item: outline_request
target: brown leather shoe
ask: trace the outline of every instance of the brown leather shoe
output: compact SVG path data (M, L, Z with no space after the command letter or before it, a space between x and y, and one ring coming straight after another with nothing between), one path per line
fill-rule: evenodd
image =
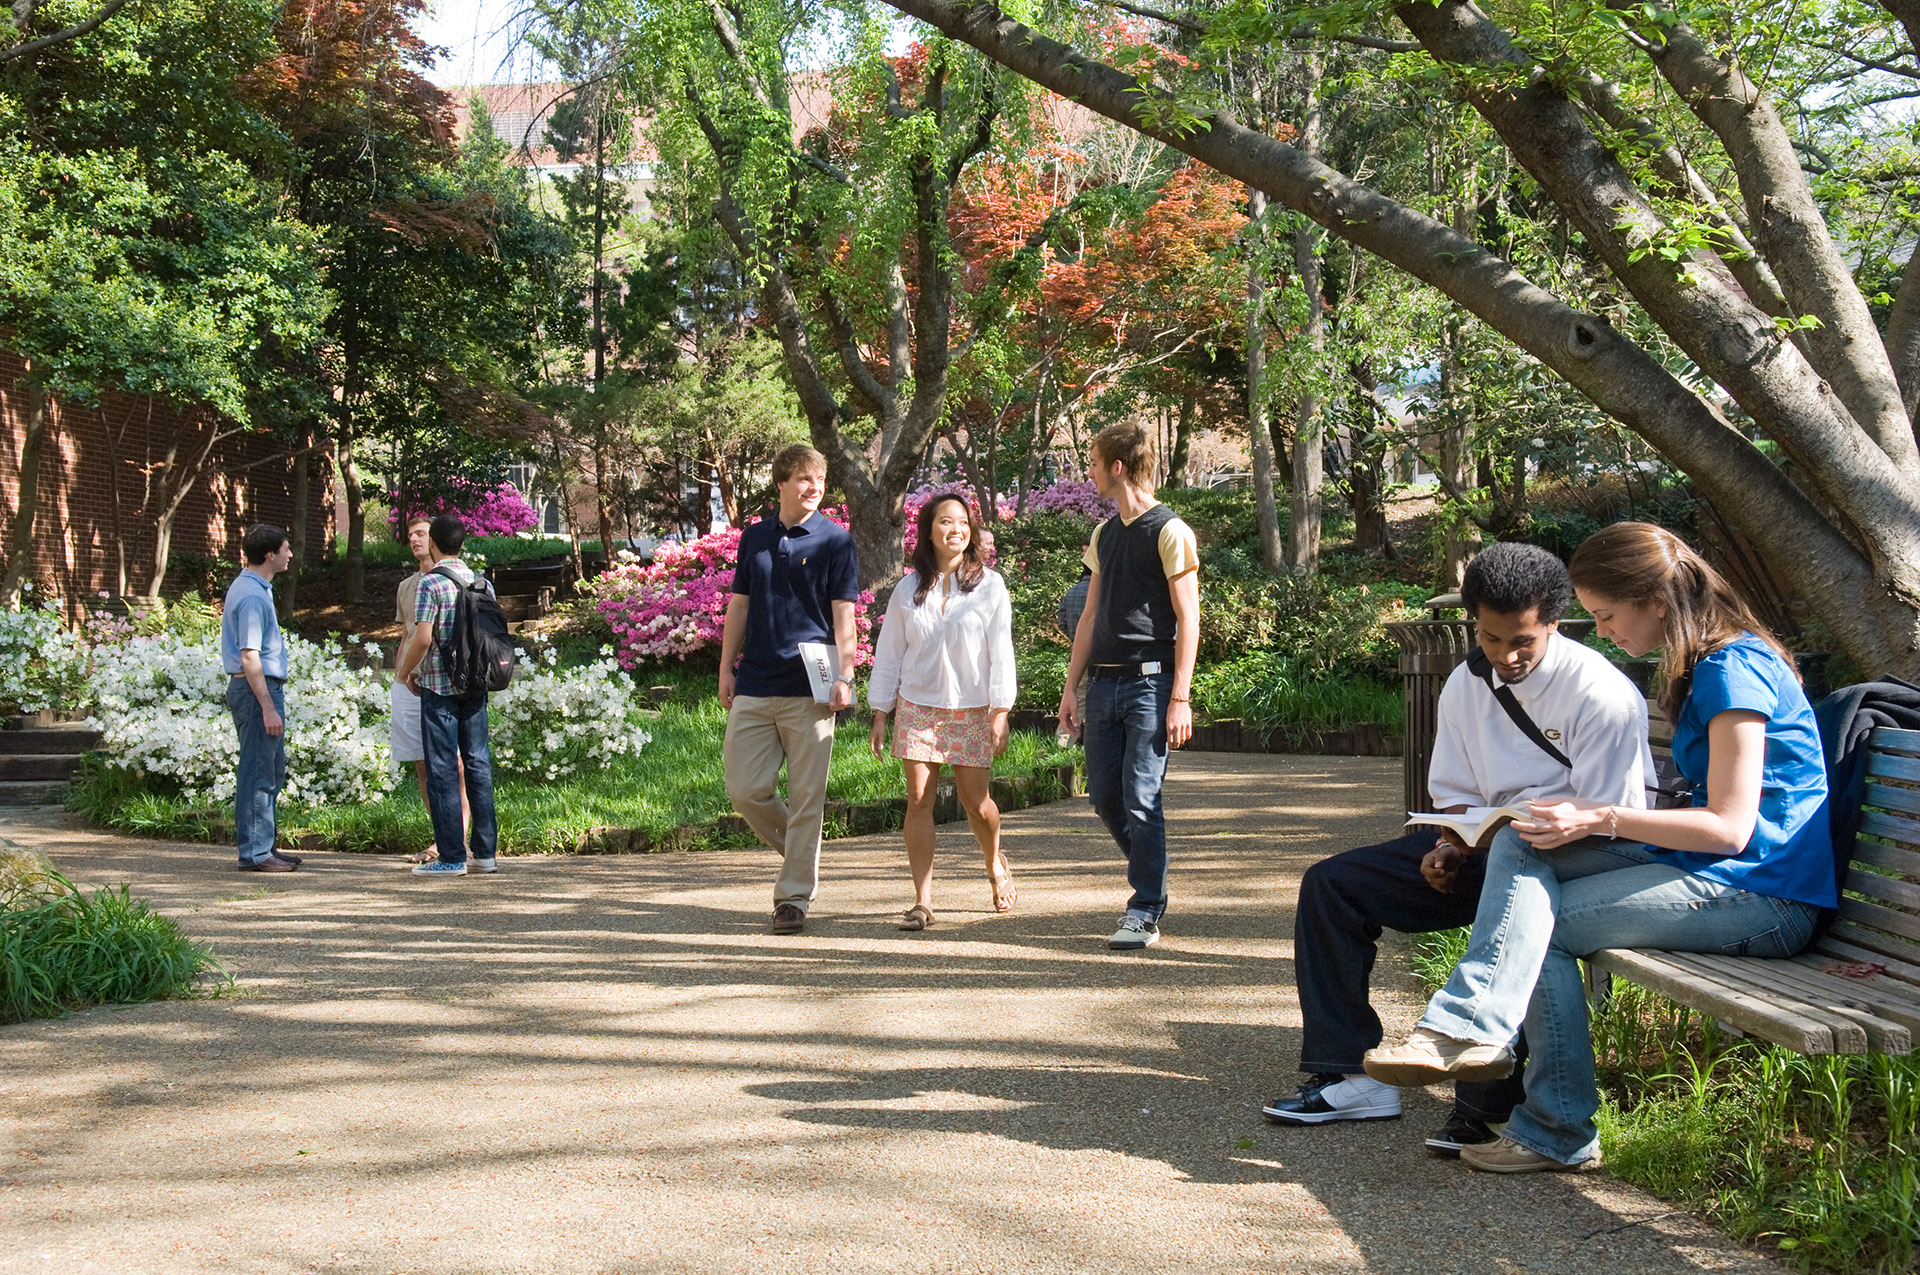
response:
M804 926L806 915L798 906L788 903L777 906L773 913L771 928L773 934L791 934L800 932Z
M304 860L299 855L283 849L276 849L271 853L278 858L297 867L301 865Z
M297 871L297 865L272 853L258 861L239 865L240 871L283 873Z

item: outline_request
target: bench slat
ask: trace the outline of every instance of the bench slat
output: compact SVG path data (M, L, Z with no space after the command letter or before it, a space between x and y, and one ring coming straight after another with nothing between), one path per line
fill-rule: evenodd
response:
M1887 1038L1897 1031L1902 1053L1911 1039L1897 1024L1877 1022L1871 1028L1860 1021L1861 1014L1829 1002L1842 998L1813 994L1788 982L1777 967L1788 965L1788 961L1679 951L1660 951L1660 958L1698 978L1706 986L1753 997L1763 1003L1828 1025L1833 1035L1835 1053L1857 1053L1877 1049L1875 1037Z
M1920 941L1920 918L1903 912L1843 896L1839 902L1838 915L1857 922L1862 926Z
M1855 845L1854 862L1867 864L1906 876L1920 877L1920 853L1901 847L1883 845L1871 842L1859 841ZM1885 836L1885 832L1874 832L1875 836Z
M1868 743L1870 749L1885 749L1920 754L1920 732L1890 727L1877 727L1870 732Z
M1920 814L1920 790L1869 782L1864 786L1863 805L1908 814Z
M1920 949L1882 932L1862 926L1843 918L1833 924L1825 936L1816 943L1815 950L1857 961L1870 961L1881 964L1891 973L1904 980L1920 983Z
M1844 941L1846 923L1842 922L1833 927L1797 959L1805 963L1822 963L1828 959L1852 963L1872 963L1882 966L1888 978L1909 991L1920 990L1920 965L1910 964L1890 954L1869 949Z
M1920 1030L1920 1003L1899 996L1890 981L1882 978L1859 980L1842 978L1792 959L1764 961L1764 966L1749 976L1765 983L1776 983L1794 996L1829 1013L1841 1014L1859 1023L1866 1032L1870 1051L1904 1055L1911 1051L1913 1031ZM1740 958L1716 958L1723 961Z
M1875 751L1869 754L1866 773L1870 776L1895 779L1910 782L1920 782L1920 757L1911 757Z
M1691 971L1674 966L1662 958L1668 954L1631 949L1603 949L1585 958L1590 962L1682 1004L1707 1012L1746 1033L1804 1054L1815 1055L1864 1051L1865 1033L1854 1024L1846 1024L1857 1036L1860 1048L1837 1052L1832 1022L1810 1018L1744 992L1707 984Z
M1855 868L1849 872L1843 888L1879 901L1903 907L1920 909L1920 887L1896 878Z

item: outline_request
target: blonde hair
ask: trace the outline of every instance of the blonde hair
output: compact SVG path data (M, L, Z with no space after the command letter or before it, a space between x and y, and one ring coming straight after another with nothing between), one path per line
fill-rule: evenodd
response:
M1153 434L1139 423L1127 422L1109 426L1098 432L1091 441L1092 454L1103 464L1121 463L1125 469L1128 483L1136 487L1151 487L1157 460L1157 447Z
M1661 601L1666 607L1664 647L1657 678L1658 702L1673 722L1687 696L1692 671L1699 660L1750 633L1771 647L1793 669L1793 655L1762 625L1731 584L1679 537L1663 528L1643 522L1619 522L1591 535L1576 550L1568 567L1574 586L1613 602L1645 605Z

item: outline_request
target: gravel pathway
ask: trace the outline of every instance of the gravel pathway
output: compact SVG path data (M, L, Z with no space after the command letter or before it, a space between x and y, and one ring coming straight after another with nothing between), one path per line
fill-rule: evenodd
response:
M242 985L233 998L100 1010L0 1029L0 1272L558 1272L887 1271L1422 1272L1775 1270L1774 1266L1606 1174L1502 1179L1426 1156L1420 1141L1446 1114L1437 1091L1413 1094L1401 1122L1289 1130L1265 1123L1260 1101L1297 1084L1298 1011L1291 978L1291 907L1301 869L1328 852L1393 834L1400 779L1393 759L1179 755L1168 788L1175 895L1163 942L1141 955L1108 955L1103 944L1125 897L1123 870L1083 801L1063 802L1007 817L1020 910L997 917L969 837L943 827L934 929L907 936L891 924L912 895L895 835L829 843L822 894L801 937L765 933L776 861L770 852L505 860L498 876L426 882L391 858L315 853L290 877L234 873L229 850L100 836L57 811L0 813L0 835L45 849L76 880L134 884L215 948ZM1391 954L1375 977L1390 1031L1411 1025L1419 1001Z

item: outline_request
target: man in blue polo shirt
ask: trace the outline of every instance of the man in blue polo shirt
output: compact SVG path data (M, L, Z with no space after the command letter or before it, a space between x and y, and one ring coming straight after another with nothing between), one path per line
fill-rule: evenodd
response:
M242 540L246 565L226 592L221 624L220 653L223 669L229 676L225 697L238 734L239 750L235 796L235 819L239 866L242 871L292 872L300 859L289 853L276 853L276 802L285 780L284 685L287 675L287 652L275 612L271 579L289 566L292 550L286 531L269 523L249 527Z
M817 889L823 814L837 711L851 705L856 649L854 607L859 595L856 549L848 532L817 512L826 484L825 456L807 445L793 445L776 455L772 472L780 501L777 518L763 518L745 529L723 630L719 694L728 714L724 753L725 778L732 804L765 843L784 854L783 867L774 891L773 933L799 933ZM838 649L838 675L826 704L818 703L797 648L800 642L830 643ZM787 771L787 801L781 801L776 785L783 761Z

